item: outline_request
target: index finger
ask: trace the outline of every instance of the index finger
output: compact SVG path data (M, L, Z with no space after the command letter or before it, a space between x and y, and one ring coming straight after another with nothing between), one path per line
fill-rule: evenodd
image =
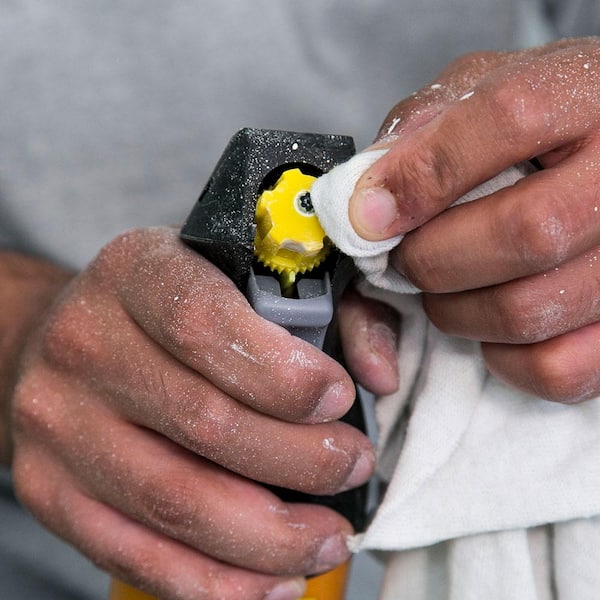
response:
M596 73L600 67L599 46L591 43L565 48L500 67L482 79L456 102L411 135L401 135L392 143L388 152L363 174L356 187L349 208L351 222L360 236L370 240L386 239L412 230L442 211L467 192L510 166L581 138L598 125Z
M100 260L113 261L125 259L123 280L118 285L118 299L127 313L151 338L176 359L200 374L225 393L256 410L285 420L318 422L339 418L347 411L354 399L355 391L351 378L337 362L306 342L292 336L284 329L259 317L236 287L214 266L179 241L176 232L160 228L128 233L116 241Z

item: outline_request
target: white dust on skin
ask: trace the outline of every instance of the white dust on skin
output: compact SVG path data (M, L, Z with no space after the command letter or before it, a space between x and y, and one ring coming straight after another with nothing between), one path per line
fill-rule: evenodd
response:
M598 102L598 67L600 63L600 49L596 43L577 50L573 48L548 54L536 60L525 62L523 95L538 106L528 107L533 110L541 105L544 110L544 124L548 133L552 137L554 144L568 141L574 137L590 131L598 125L600 114L600 106Z
M566 327L568 323L567 316L567 309L563 303L557 300L550 299L538 305L536 310L525 322L521 332L522 338L531 342L540 341L546 338L549 330L556 327L562 329Z
M278 389L283 365L303 371L303 380L308 383L323 375L322 365L316 357L316 350L290 342L289 334L276 325L256 318L240 293L230 284L224 284L221 274L191 251L176 243L173 232L156 231L122 237L121 246L130 246L127 252L138 255L132 279L144 281L144 290L131 289L127 295L141 324L157 337L183 344L183 350L189 354L192 366L215 382L220 382L226 391L253 403L267 401L257 397L257 376L272 391ZM123 281L124 287L131 287L130 283ZM236 320L240 333L236 335ZM146 303L148 298L153 299L147 307Z
M304 389L314 388L315 377L323 377L323 362L318 351L308 344L292 338L289 333L272 323L252 317L243 322L244 335L231 337L232 318L245 314L239 309L246 302L232 286L222 286L220 274L204 261L190 260L190 253L175 241L176 231L161 229L155 229L123 236L116 253L119 259L132 254L137 255L138 260L131 272L145 284L143 295L136 288L135 281L123 282L132 286L130 291L142 324L156 325L158 312L163 311L157 321L170 321L170 338L185 340L187 335L193 343L191 352L212 381L219 380L236 388L236 395L241 393L251 400L256 400L256 387L273 390L280 389L282 369L295 369L297 374L290 381L301 382ZM242 375L249 365L253 367L252 373L260 372L260 387L255 380L248 383ZM300 391L287 390L289 397L299 397ZM189 317L191 311L201 315L197 322ZM335 445L325 448L330 451L340 451ZM147 309L148 297L154 300ZM340 382L339 386L341 394L345 386ZM228 340L226 344L219 343L219 340Z
M536 303L536 309L521 332L524 338L531 341L538 341L546 338L550 330L565 332L570 331L585 325L592 319L600 317L600 296L597 292L598 283L600 276L597 272L600 268L599 249L583 254L577 261L595 271L588 276L578 278L573 289L566 285L563 273L567 268L557 267L540 275L546 282L543 286L543 290L548 290L544 300ZM575 296L575 290L582 291L589 290L585 297L579 295ZM583 309L574 313L573 307L575 301ZM548 285L547 281L557 277L557 282L555 286ZM552 287L555 287L552 295Z
M554 264L562 264L568 256L574 237L574 233L565 227L565 225L557 215L550 214L545 219L541 220L538 224L539 231L543 234L544 239L548 240L552 248L552 255ZM525 256L525 259L533 263L538 257L533 256L529 257Z
M293 395L295 402L303 401L304 390L314 389L319 378L323 378L323 362L319 360L313 347L293 338L286 332L276 325L262 321L256 323L257 327L252 328L248 323L244 324L243 334L229 341L228 345L204 353L203 359L211 372L216 374L226 385L228 390L235 388L236 397L242 396L252 403L259 405L270 402L266 396L259 395L258 388L265 394L277 395L283 401L290 401ZM295 396L290 386L302 385ZM298 410L290 408L289 417L296 415ZM223 364L229 367L223 370ZM259 386L256 378L260 378Z
M336 452L341 452L345 454L347 454L346 452L336 447L334 438L328 437L323 440L322 444L324 449Z
M391 136L395 133L398 133L395 131L396 127L400 124L402 120L400 118L396 117L395 117L390 124L386 132L386 137Z
M497 83L506 91L510 85L510 94L512 117L517 126L530 127L532 114L539 114L541 106L545 133L555 140L568 140L574 131L589 130L599 122L600 105L597 101L598 93L598 72L600 49L596 41L588 41L579 48L563 48L557 51L556 47L511 53L491 53L472 58L468 65L451 68L441 75L442 79L431 84L412 94L410 99L417 105L399 119L393 116L384 129L384 138L397 136L403 132L401 124L413 131L412 122L420 120L422 114L436 109L438 113L455 102L467 100L473 96L480 85L488 85L494 78L494 72L498 72Z
M156 231L143 234L133 232L123 236L102 258L103 268L113 267L122 270L109 276L113 284L116 278L138 324L149 327L156 326L157 321L173 317L176 328L184 329L190 326L184 315L200 297L203 306L211 306L209 320L212 334L220 328L215 323L230 327L231 320L221 320L228 308L228 299L223 296L222 289L215 290L213 286L200 284L197 265L194 269L174 251L173 235L164 235ZM229 349L232 354L254 364L269 364L278 359L292 367L300 367L308 371L318 366L316 352L308 347L304 348L294 347L279 351L272 349L257 356L242 338L230 343ZM126 455L114 441L113 431L109 427L91 448L91 441L87 439L85 457L77 460L86 464L97 456L116 466ZM199 595L207 593L205 588L184 573L180 573L181 577L174 577L169 583L169 587L183 597L195 592ZM323 438L322 449L328 452L341 452L331 435ZM289 518L286 523L291 530L304 530L308 525ZM39 400L40 396L34 395L30 403L38 409L44 406L51 412L52 408ZM82 299L79 304L89 316L93 308ZM138 348L131 347L129 355L144 360ZM121 269L132 257L138 263L128 269ZM236 527L232 524L230 536L234 544L236 540ZM260 550L264 550L259 531L256 537ZM202 322L194 329L193 334L203 329ZM181 511L176 501L174 507L176 515ZM185 339L178 330L174 338ZM157 362L152 368L160 371L161 365ZM116 479L120 479L121 469L116 469ZM162 505L168 502L157 497L157 502ZM163 267L157 278L157 265ZM286 508L275 512L285 512L290 515ZM272 548L273 555L277 555L277 548ZM80 434L79 443L86 441ZM243 551L250 551L245 543ZM52 427L50 418L47 426ZM263 330L261 336L269 333ZM214 359L218 361L217 350Z

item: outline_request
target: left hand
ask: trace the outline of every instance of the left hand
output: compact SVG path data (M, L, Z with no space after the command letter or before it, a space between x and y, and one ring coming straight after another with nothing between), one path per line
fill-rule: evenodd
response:
M393 265L424 291L424 307L435 325L445 332L482 341L484 357L491 372L518 388L555 401L574 402L600 395L600 371L597 366L600 349L600 261L600 114L599 107L600 37L562 41L526 51L472 54L452 63L436 81L392 109L382 128L376 144L389 146L391 150L365 173L357 185L349 210L356 231L367 239L384 239L400 233L408 233L393 255ZM544 168L514 185L475 202L445 210L461 195L510 166L535 157Z

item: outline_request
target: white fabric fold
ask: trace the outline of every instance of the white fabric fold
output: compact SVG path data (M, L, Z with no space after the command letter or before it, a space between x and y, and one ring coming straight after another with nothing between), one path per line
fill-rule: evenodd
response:
M485 368L478 343L442 334L426 319L416 288L388 266L388 252L401 241L401 236L385 242L368 242L356 235L348 219L348 202L357 180L368 167L383 154L380 150L362 153L317 180L312 189L313 204L326 232L340 249L353 258L365 277L362 291L395 307L403 315L398 353L401 384L399 392L377 400L379 430L379 472L389 484L386 495L366 533L353 539L355 550L370 549L394 552L382 598L389 599L424 600L484 598L492 600L586 599L590 589L600 590L600 569L590 569L592 547L599 551L600 525L594 517L600 515L600 398L572 406L552 403L512 389L490 375ZM470 201L517 182L526 173L526 167L514 167L480 186L459 201ZM552 538L552 553L532 552L532 532L545 527ZM553 560L569 553L569 570L557 568Z

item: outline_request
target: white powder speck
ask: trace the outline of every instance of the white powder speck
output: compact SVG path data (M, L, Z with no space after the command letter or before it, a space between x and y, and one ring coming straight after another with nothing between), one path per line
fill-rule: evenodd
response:
M334 438L325 438L322 443L323 447L327 450L345 455L347 455L346 451L336 446Z
M394 130L397 125L400 121L400 118L394 118L392 122L387 131L387 135L390 135Z
M267 508L270 512L277 514L288 515L289 511L285 506L281 505L270 504Z
M298 143L296 142L295 141L292 145L292 150L297 150L299 147Z
M303 367L310 367L315 365L315 361L306 355L303 351L298 349L293 349L286 364L297 364Z
M259 363L258 359L252 355L239 344L234 342L230 346L232 350L247 359L254 363Z
M346 541L348 549L353 553L356 553L360 551L362 542L365 536L364 534L356 534L358 535L348 536Z
M565 293L565 291L566 290L562 289L559 291L559 295L560 293L561 295Z
M438 83L437 83L430 85L430 89L435 90L441 89L442 87L442 85Z
M463 95L459 100L461 101L466 100L473 96L474 95L474 91L470 91Z
M333 438L325 438L323 441L323 447L326 449L330 450L335 448Z

